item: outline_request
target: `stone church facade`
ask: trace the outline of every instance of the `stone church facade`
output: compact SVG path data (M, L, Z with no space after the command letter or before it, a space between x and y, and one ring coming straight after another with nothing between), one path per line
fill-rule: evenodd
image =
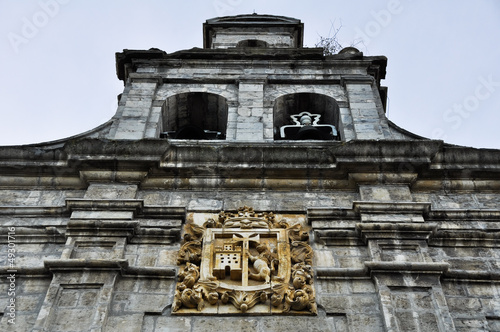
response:
M386 74L386 57L365 55L354 48L345 48L336 55L324 56L321 49L303 47L303 23L293 18L256 14L210 19L203 25L204 47L167 54L159 49L122 51L116 55L117 76L125 83L114 118L94 130L64 140L24 146L0 147L0 275L0 331L13 331L461 331L500 331L500 151L456 146L416 136L396 126L385 117L386 88L380 85Z

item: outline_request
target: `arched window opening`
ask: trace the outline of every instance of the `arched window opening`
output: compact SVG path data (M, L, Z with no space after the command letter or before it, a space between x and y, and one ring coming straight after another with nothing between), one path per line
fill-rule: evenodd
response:
M297 93L282 96L276 99L274 105L274 136L275 140L340 140L340 135L338 131L339 119L339 109L335 99L324 95L313 93Z
M250 40L243 40L239 42L238 43L236 47L239 48L253 47L254 48L265 48L269 47L269 44L267 42L260 40L252 39L248 39Z
M163 131L160 137L178 139L194 139L198 140L207 139L225 139L227 122L227 113L228 109L227 100L223 97L212 93L196 92L178 94L170 97L165 102L163 113Z

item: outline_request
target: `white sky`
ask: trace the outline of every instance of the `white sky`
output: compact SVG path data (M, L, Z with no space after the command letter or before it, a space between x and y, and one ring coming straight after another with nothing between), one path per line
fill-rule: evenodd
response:
M123 83L117 79L115 71L115 53L127 49L141 49L158 48L168 52L202 46L202 22L213 17L253 13L288 16L300 19L305 25L305 46L313 47L320 35L328 35L333 21L336 27L342 25L339 35L340 42L347 47L354 41L363 41L356 46L367 55L384 55L388 57L387 79L382 82L389 88L388 118L404 129L425 137L442 139L453 144L487 148L500 148L500 1L496 0L376 0L354 1L228 0L141 1L95 0L0 0L0 50L2 67L0 85L0 145L28 144L60 139L87 131L110 119L116 111L116 96L123 90Z

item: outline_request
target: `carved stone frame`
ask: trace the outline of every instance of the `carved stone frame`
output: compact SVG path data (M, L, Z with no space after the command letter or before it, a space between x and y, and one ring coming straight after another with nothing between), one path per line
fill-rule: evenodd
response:
M212 314L283 314L289 313L313 315L317 313L313 281L312 258L312 248L308 245L309 235L300 224L289 225L286 219L276 220L274 213L256 213L253 208L243 207L234 212L220 212L217 220L208 217L201 227L193 223L186 224L184 231L184 241L178 253L179 275L172 310L173 315ZM223 269L218 265L216 277L213 272L217 253L225 257L221 252L229 252L240 265L232 267L236 270L234 279L227 276L227 262ZM225 249L221 251L222 243Z

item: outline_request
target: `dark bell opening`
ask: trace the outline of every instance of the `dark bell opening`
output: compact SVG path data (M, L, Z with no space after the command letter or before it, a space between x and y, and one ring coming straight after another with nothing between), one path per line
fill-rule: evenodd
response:
M300 140L324 140L329 138L324 136L326 136L325 134L318 129L310 126L306 126L301 128L300 128L296 135L295 134L295 139Z
M196 126L192 125L188 125L178 130L175 135L175 139L205 139L205 132L200 128Z
M268 44L266 42L259 40L242 40L244 41L240 41L237 45L238 48L243 48L247 47L254 48L264 48L268 47Z

